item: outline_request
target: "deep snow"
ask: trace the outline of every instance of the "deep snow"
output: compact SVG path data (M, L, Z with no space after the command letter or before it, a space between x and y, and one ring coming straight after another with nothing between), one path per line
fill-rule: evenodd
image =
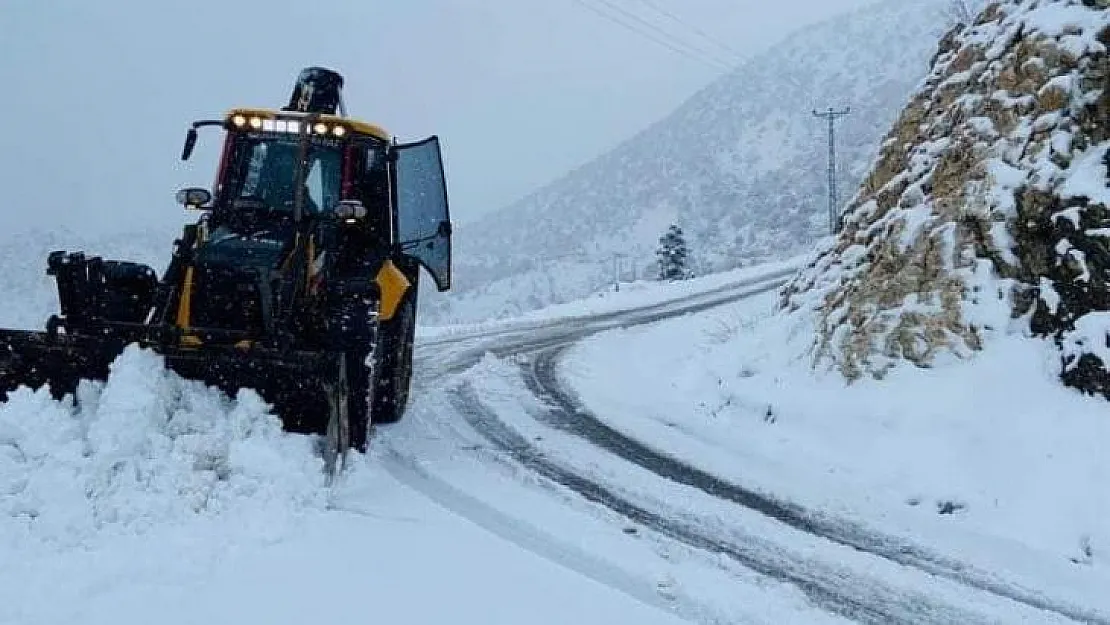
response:
M0 623L12 624L253 621L300 623L313 618L340 620L371 618L432 623L672 623L681 618L706 623L842 623L808 604L798 591L646 533L627 533L628 522L596 509L481 448L479 435L465 428L451 401L455 377L438 375L434 356L452 352L434 343L420 348L422 363L410 415L399 426L384 430L367 457L356 456L351 472L328 489L313 437L286 435L266 405L251 391L230 398L164 370L157 354L131 347L118 359L107 382L82 384L79 405L23 389L0 407ZM648 283L511 324L422 331L421 344L483 334L481 330L565 323L589 314L678 300L697 292L783 272L783 266L658 288ZM30 319L41 311L8 311Z
M681 300L735 281L757 281L790 268L779 265L673 285L647 284L511 322L421 331L419 391L407 420L382 432L369 457L357 457L351 472L329 490L311 437L288 435L252 392L231 399L162 371L156 355L133 348L120 357L107 384L85 384L80 408L25 390L0 407L0 623L264 621L278 623L322 619L382 618L410 622L504 623L743 622L772 624L842 622L810 605L794 586L764 578L726 559L678 545L538 477L494 449L467 425L455 399L467 388L547 453L559 455L635 500L750 545L763 545L789 565L813 569L893 598L923 593L958 611L1028 617L1028 610L828 545L617 464L535 420L543 407L524 391L515 365L489 357L460 377L441 373L458 351L495 347L502 331L575 324L591 314ZM1106 610L1106 496L1096 489L1109 472L1096 451L1107 432L1098 422L1100 404L1049 386L1047 352L1025 363L1020 390L991 379L1018 354L1001 352L991 361L851 387L813 374L786 356L794 328L770 318L771 294L711 312L600 336L570 351L563 373L591 407L613 425L727 477L955 554L1062 600ZM935 507L944 500L965 506L941 516Z
M414 623L675 623L675 616L505 540L428 500L422 493L394 476L381 458L359 456L337 486L327 489L312 437L286 435L255 394L247 391L232 400L160 369L157 355L131 348L116 362L108 383L83 387L81 408L52 400L44 393L21 392L0 407L0 624L261 622L276 623L388 621Z

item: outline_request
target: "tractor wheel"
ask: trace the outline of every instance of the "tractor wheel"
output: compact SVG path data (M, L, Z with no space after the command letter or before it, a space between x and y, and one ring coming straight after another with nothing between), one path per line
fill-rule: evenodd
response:
M402 371L403 378L400 385L397 402L401 414L407 407L410 393L413 370L413 352L415 336L416 320L415 310L406 323L406 329L403 343L401 347ZM415 304L411 307L415 309Z
M393 319L381 324L381 337L382 341L378 355L377 384L373 399L373 409L372 413L374 422L388 424L400 421L406 408L412 371L412 354L415 329L416 295L415 290L406 295Z

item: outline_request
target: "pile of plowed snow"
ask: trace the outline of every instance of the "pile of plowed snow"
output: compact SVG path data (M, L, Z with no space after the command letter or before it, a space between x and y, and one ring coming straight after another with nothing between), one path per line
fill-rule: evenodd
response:
M77 393L79 401L54 401L46 390L19 389L0 409L0 562L26 548L86 546L105 535L141 533L152 526L178 522L205 515L245 513L270 518L286 518L300 510L323 508L325 491L321 458L313 451L314 438L283 433L280 421L256 393L246 391L233 398L165 370L158 354L132 346L118 358L106 383L83 382Z

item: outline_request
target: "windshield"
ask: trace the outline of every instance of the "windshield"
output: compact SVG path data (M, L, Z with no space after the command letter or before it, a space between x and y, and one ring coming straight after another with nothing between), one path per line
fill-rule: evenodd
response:
M242 136L235 151L237 158L231 167L230 190L232 199L250 198L260 200L271 210L286 210L292 212L295 201L297 161L301 149L297 137ZM331 210L339 200L341 189L342 154L339 147L310 143L302 182L304 189L303 211L310 213Z

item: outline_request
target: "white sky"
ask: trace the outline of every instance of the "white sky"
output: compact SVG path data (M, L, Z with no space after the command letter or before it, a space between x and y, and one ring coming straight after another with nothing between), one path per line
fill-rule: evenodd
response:
M347 78L346 97L351 114L381 124L404 140L439 134L445 146L454 218L459 222L500 207L608 149L664 115L723 71L678 54L597 15L580 4L612 3L695 42L697 37L650 9L657 4L746 55L760 51L803 24L867 4L870 0L796 0L782 4L753 0L372 0L257 1L193 0L169 3L119 0L0 0L0 77L6 130L0 134L0 181L5 191L0 228L67 223L81 228L160 227L183 218L172 194L184 184L211 185L218 131L203 133L196 158L184 165L178 159L187 124L238 105L282 106L301 67L318 64L340 70Z

